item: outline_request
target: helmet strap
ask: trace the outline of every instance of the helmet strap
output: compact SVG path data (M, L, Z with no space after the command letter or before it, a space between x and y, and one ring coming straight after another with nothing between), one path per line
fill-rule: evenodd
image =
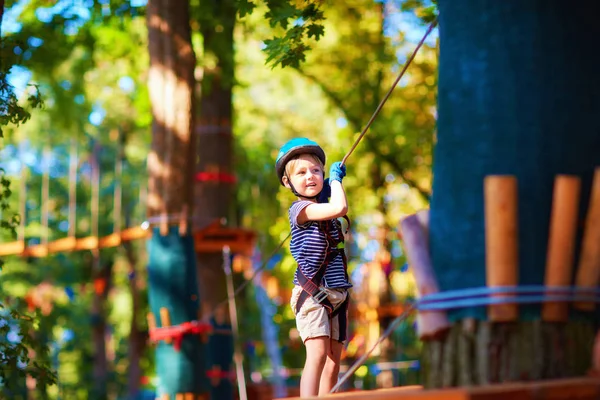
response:
M287 175L287 173L285 173L286 178L288 178L288 183L293 194L298 197L305 199L312 200L316 200L320 194L320 193L314 196L309 197L299 194L291 182L291 181Z

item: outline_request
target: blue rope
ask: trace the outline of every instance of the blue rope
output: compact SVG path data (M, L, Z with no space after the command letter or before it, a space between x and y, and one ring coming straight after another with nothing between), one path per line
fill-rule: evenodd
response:
M489 287L468 288L429 294L422 297L414 302L414 306L419 310L443 310L501 304L527 304L549 302L579 302L600 303L600 288L583 288L563 286L525 285L523 286L511 286Z

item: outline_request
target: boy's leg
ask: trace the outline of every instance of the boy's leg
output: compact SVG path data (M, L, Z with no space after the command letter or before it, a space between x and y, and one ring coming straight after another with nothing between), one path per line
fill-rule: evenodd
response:
M327 337L327 341L330 342L331 351L327 353L327 358L321 376L319 388L319 396L328 394L337 382L340 369L341 355L344 344L335 340L330 340Z
M306 354L306 362L302 374L300 384L300 397L314 396L318 395L320 391L319 387L324 367L328 358L327 354L329 353L330 339L326 336L312 338L305 340Z

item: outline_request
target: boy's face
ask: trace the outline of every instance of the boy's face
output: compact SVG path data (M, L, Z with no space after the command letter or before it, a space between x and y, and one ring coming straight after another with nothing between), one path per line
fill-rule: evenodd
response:
M319 194L323 188L324 176L323 169L313 156L309 155L301 155L296 159L289 162L292 163L292 167L289 173L289 178L284 176L283 178L283 182L286 187L290 188L290 182L299 194L306 197L313 197Z

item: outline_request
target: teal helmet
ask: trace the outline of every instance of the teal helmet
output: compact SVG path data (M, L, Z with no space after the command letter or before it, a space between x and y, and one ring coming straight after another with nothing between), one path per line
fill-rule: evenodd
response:
M283 185L282 179L285 172L285 167L288 162L296 156L300 154L304 154L308 153L316 155L324 165L326 162L326 158L325 153L321 147L315 142L306 138L294 138L285 143L281 148L276 159L276 170L280 183Z

